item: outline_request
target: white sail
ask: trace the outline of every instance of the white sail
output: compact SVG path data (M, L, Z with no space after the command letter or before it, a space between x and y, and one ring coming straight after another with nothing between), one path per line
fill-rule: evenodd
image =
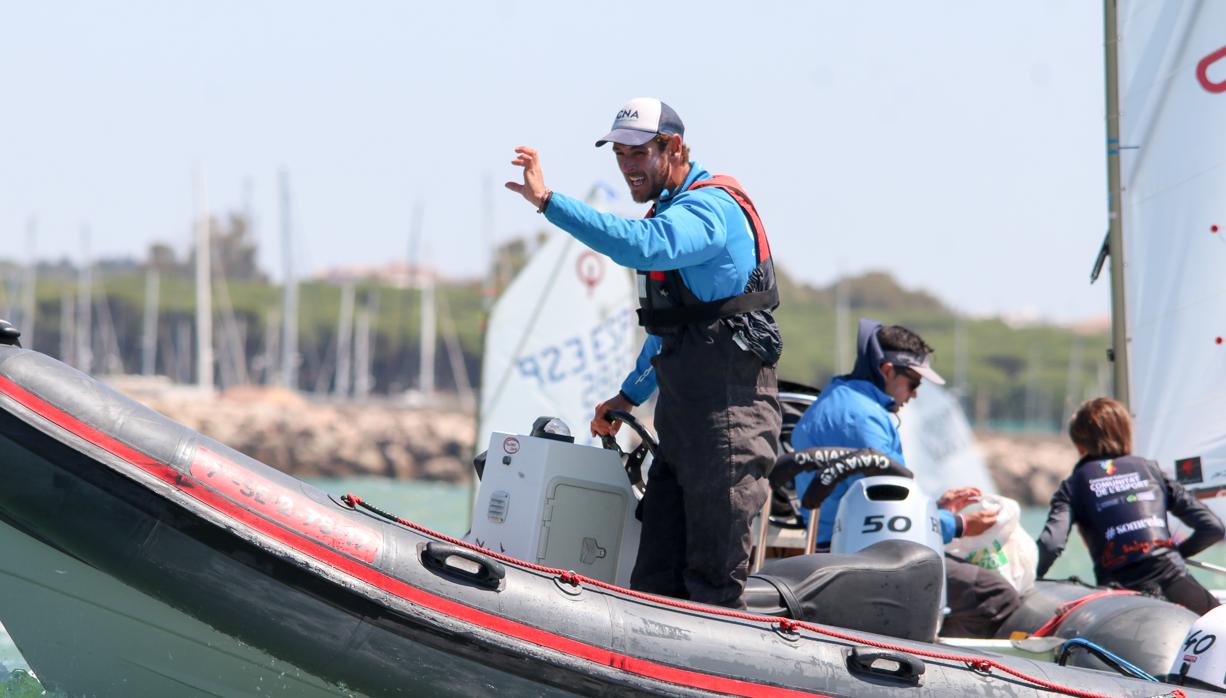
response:
M634 309L638 305L631 273L562 232L556 230L494 304L487 325L482 372L481 399L477 449L483 451L492 432L527 433L537 416L560 417L570 428L578 443L595 443L588 430L595 404L616 394L642 346Z
M958 400L951 392L931 383L925 383L917 395L899 412L902 449L908 468L912 470L925 494L937 498L948 489L967 486L978 487L986 494L996 493L995 484L983 458L976 448L972 430Z
M1226 207L1226 3L1186 1L1119 3L1119 44L1121 205L1130 408L1135 418L1134 452L1157 460L1183 483L1206 494L1226 484L1226 423L1223 419L1223 403L1226 399Z

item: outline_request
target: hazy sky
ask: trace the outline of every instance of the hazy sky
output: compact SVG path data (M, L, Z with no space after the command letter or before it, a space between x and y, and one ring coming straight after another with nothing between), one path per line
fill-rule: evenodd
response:
M753 197L767 225L778 264L807 281L824 285L843 273L886 268L909 287L929 289L960 310L1036 314L1065 321L1106 314L1106 278L1090 288L1087 276L1106 228L1101 4L1090 0L698 3L458 2L8 2L0 10L0 256L25 260L27 221L37 218L37 256L81 256L81 228L88 225L95 256L142 255L150 241L165 240L185 250L193 207L192 168L201 164L211 211L240 210L249 195L266 269L281 269L277 172L288 171L300 268L310 271L336 264L376 263L405 257L414 202L422 203L428 253L445 274L477 275L489 258L483 238L484 182L493 182L493 237L498 240L536 230L545 223L526 203L500 187L517 172L509 165L514 145L540 147L548 186L580 196L601 179L623 196L618 209L634 213L610 152L592 147L623 102L634 96L660 96L681 114L696 161L739 178Z

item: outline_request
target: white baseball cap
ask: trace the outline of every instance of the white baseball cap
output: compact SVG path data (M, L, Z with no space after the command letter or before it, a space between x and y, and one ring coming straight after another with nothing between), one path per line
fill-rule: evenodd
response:
M633 146L646 144L657 135L684 135L684 125L675 110L657 98L640 97L630 100L617 113L610 132L594 144L598 147L610 142Z

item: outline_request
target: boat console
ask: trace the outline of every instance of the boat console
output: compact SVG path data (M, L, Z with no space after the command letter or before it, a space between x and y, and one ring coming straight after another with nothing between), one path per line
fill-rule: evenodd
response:
M634 515L638 501L617 451L575 444L567 435L541 431L536 435L520 435L495 432L491 436L474 505L471 527L465 541L539 565L571 570L588 577L628 587L637 552L641 525Z
M634 515L638 500L618 450L578 445L568 435L534 428L530 435L495 432L477 464L481 479L474 504L471 528L465 541L536 564L575 571L589 577L627 587L636 557L641 525ZM748 579L745 597L751 611L925 641L936 637L944 585L943 559L929 546L908 540L886 540L872 544L857 553L804 555L769 562Z

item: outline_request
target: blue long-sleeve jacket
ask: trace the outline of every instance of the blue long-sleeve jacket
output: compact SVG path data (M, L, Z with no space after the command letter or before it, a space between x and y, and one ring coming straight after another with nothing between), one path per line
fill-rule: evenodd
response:
M792 445L797 450L815 447L873 448L904 465L900 435L888 411L894 400L870 381L836 376L803 415L793 430ZM863 475L851 477L839 483L819 508L817 539L818 543L828 543L832 537L833 526L839 503L853 482ZM950 512L939 509L943 538L947 543L954 538L957 527L955 516ZM805 472L795 477L797 492L802 494L815 477L813 472ZM801 512L807 525L808 510Z
M741 293L757 263L754 235L741 208L725 191L711 187L688 191L693 182L709 179L712 175L692 161L688 176L677 191L664 190L657 202L653 218L631 219L597 211L576 199L554 192L545 211L546 218L592 249L607 256L620 265L644 271L678 270L690 291L702 301L720 300ZM656 390L656 377L650 360L660 351L660 337L649 335L639 354L634 368L622 384L622 391L633 403L640 404Z

